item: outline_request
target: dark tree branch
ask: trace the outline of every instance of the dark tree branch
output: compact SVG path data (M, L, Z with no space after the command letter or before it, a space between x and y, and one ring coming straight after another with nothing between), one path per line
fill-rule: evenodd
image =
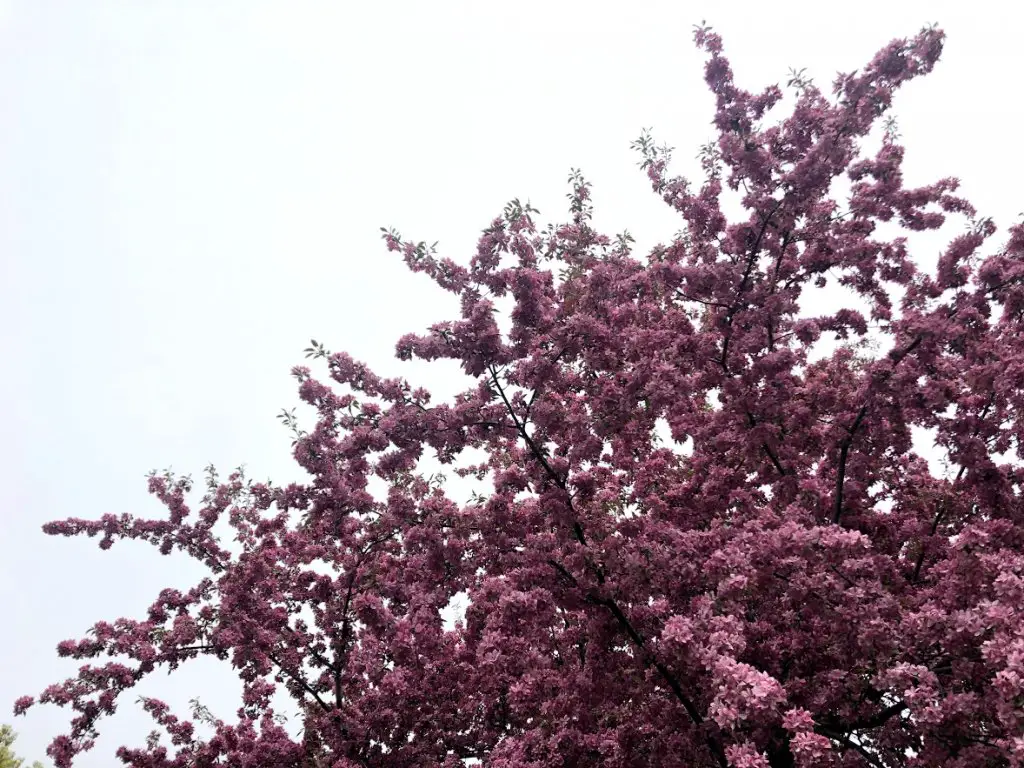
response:
M855 721L847 726L847 730L851 731L875 728L883 725L895 716L901 714L909 708L903 701L899 701L883 709L874 715Z
M845 733L833 730L827 727L818 725L813 729L818 733L838 742L845 747L850 748L859 753L868 764L874 768L887 768L887 766L876 757L866 750L864 746L854 741Z
M703 725L704 719L694 702L687 696L675 675L647 648L644 640L614 599L606 599L593 599L593 601L605 606L609 610L637 648L647 666L653 666L672 691L675 697L683 706L695 726ZM705 733L705 742L720 765L724 767L727 763L723 746L714 734Z
M493 366L488 366L491 378L517 431L524 441L532 454L558 488L565 492L570 509L574 512L572 498L568 491L566 478L562 477L555 472L539 447L525 429L525 425L517 418L512 405L498 379L497 373ZM582 546L587 546L587 541L582 526L575 518L572 526L574 535ZM602 580L604 576L599 576Z
M677 679L647 648L643 639L629 621L624 612L613 599L587 595L588 602L601 605L609 610L641 653L646 664L655 667L680 702L695 725L700 725L705 721L693 701L686 695ZM567 489L567 481L556 473L517 417L492 365L487 367L491 378L517 430L526 443L532 454L559 488L566 492L568 505L573 512L572 498ZM723 746L713 734L705 734L705 741L719 764L724 768L727 764ZM550 558L549 563L565 578L576 587L580 586L578 581L564 566ZM586 548L587 542L578 520L573 520L573 529L578 542ZM600 568L595 568L599 583L604 583L604 575Z
M704 722L704 718L691 698L687 695L678 679L649 649L640 633L632 624L622 609L614 599L601 597L590 593L585 595L587 602L604 607L609 611L637 649L645 666L653 667L669 687L675 697L681 704L694 725L701 726ZM705 741L718 762L723 767L727 765L723 746L714 734L705 734ZM581 588L578 580L562 565L553 559L546 561L574 587Z
M268 652L267 657L286 675L290 678L312 697L324 712L330 712L333 708L322 700L317 692L297 673L291 671L272 653Z
M717 308L728 309L729 305L724 303L702 299L685 294L679 289L677 289L674 294L679 298L685 301L690 301L711 307Z
M866 403L858 413L851 427L847 428L848 433L841 443L838 461L834 497L834 505L832 523L838 525L840 522L843 509L843 492L846 472L846 468L849 450L857 431L862 423L867 411Z
M766 442L762 442L762 447L772 463L781 476L786 476L788 473L772 449ZM757 421L755 417L751 412L747 411L748 422L752 428L757 426Z
M723 345L720 364L727 374L729 373L728 362L728 353L731 337L732 323L735 315L739 308L739 297L745 292L760 250L763 238L773 217L782 206L784 200L779 200L774 208L765 218L750 250L744 272L736 292L736 301L729 308L725 318L726 332L723 339Z
M833 507L832 523L838 525L841 520L843 509L843 492L849 451L858 430L862 424L867 412L871 396L869 391L867 400L860 409L852 425L846 429L847 435L840 444ZM880 380L885 380L892 376L896 368L923 340L923 336L919 335L903 349L890 354L892 365ZM869 389L873 387L874 381L869 384Z
M534 457L541 465L555 484L562 489L566 489L566 481L554 471L544 454L534 441L516 415L512 405L499 381L497 373L492 365L487 367L495 386L511 419L516 430L526 443Z
M352 572L348 581L342 614L343 618L342 623L340 643L335 652L335 663L333 671L336 707L342 707L341 675L346 662L347 646L351 630L351 625L349 611L355 581L360 563L357 563Z

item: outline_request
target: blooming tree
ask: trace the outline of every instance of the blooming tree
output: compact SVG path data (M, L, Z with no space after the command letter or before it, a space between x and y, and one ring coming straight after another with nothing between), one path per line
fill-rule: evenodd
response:
M398 358L456 359L473 383L448 403L315 343L308 355L323 362L334 385L297 366L300 395L318 413L313 431L295 430L294 456L312 479L282 487L212 473L198 511L189 510L189 478L153 474L148 486L169 512L156 520L119 516L48 523L47 533L147 540L165 554L180 549L208 567L211 574L186 592L164 589L143 618L97 623L85 639L60 643L59 654L88 661L74 678L47 689L37 700L72 708L71 729L48 749L58 768L92 745L99 722L142 677L205 654L230 662L242 682L243 703L232 723L209 717L212 736L159 700L141 699L163 732L117 755L136 768L203 766L549 766L1024 766L1024 349L1024 225L1013 226L1005 243L990 245L996 227L958 196L954 178L908 189L900 173L904 150L893 128L878 132L897 88L936 64L944 35L934 27L889 45L858 72L837 77L830 97L796 74L791 115L767 119L784 94L776 85L754 94L737 86L717 33L701 26L694 37L707 56L705 79L716 100L716 140L702 151L699 184L668 175L669 152L644 135L635 143L653 188L685 221L680 235L641 259L630 255L630 237L608 238L592 228L589 184L572 175L571 223L538 229L532 207L514 201L485 230L467 267L385 230L386 246L461 301L461 317L398 341ZM959 229L933 266L911 254L907 235L947 223ZM424 466L437 460L478 487L468 502ZM285 693L303 714L303 734L289 734L272 706ZM809 296L831 282L852 298L815 316ZM941 469L913 450L914 431L931 436ZM462 594L468 607L452 626L441 612ZM726 200L739 200L743 215L727 217Z

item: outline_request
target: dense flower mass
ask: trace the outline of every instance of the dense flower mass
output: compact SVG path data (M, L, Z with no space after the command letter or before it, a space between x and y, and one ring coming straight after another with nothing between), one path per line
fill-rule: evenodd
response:
M703 150L699 185L669 174L669 154L645 134L635 143L654 189L685 221L679 237L639 260L629 253L629 237L609 238L592 229L589 185L573 174L570 223L539 230L530 207L514 201L483 233L475 257L464 266L387 230L386 246L461 300L461 317L398 341L399 358L455 359L475 383L448 403L432 404L429 393L313 343L333 385L297 367L301 398L318 412L312 432L296 429L295 457L312 480L282 487L213 475L197 513L188 507L189 480L154 474L149 488L169 509L164 520L117 517L49 523L47 533L147 540L164 553L180 549L209 567L210 576L186 592L164 590L143 618L97 623L85 639L60 643L59 654L86 660L77 677L47 689L37 700L72 708L71 730L49 749L59 768L90 747L100 721L142 677L204 654L230 662L245 687L236 722L213 720L213 736L200 738L194 719L144 699L163 735L118 753L135 768L333 766L493 766L973 767L1024 765L1024 235L1018 224L1002 244L948 178L917 189L904 186L899 136L881 123L900 85L933 69L944 38L934 27L888 46L858 72L837 77L831 97L797 77L790 116L768 120L784 93L774 85L757 94L739 88L715 32L699 27L694 38L707 55L706 80L716 100L716 141ZM935 265L910 252L908 234L946 225L958 229ZM436 459L484 489L467 502L423 465ZM270 704L283 690L304 715L304 734L288 733ZM823 285L840 285L851 300L820 307L808 298ZM469 601L464 617L447 626L441 612L461 594ZM914 433L929 435L940 463L914 451ZM744 215L730 221L725 199L741 199Z

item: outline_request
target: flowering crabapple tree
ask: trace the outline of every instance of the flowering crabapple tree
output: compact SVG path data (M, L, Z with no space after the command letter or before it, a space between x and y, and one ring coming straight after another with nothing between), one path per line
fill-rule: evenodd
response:
M462 302L460 317L398 341L399 359L457 360L472 384L448 402L315 343L309 355L323 361L332 384L297 366L300 397L317 410L315 429L295 431L294 456L312 479L282 487L212 474L198 511L189 511L189 478L153 474L148 488L169 510L161 520L118 516L48 523L46 533L149 541L164 554L180 549L211 572L187 592L164 589L143 618L97 623L86 638L59 644L60 655L85 660L77 676L45 690L38 700L72 709L71 729L48 749L59 768L93 745L99 723L141 678L205 654L230 662L242 682L242 705L232 723L210 717L210 735L159 700L140 699L161 729L145 745L118 749L120 760L135 768L355 766L732 766L736 768L1024 765L1024 318L1024 226L1016 225L1001 244L948 177L920 188L904 186L900 138L882 122L900 85L933 69L944 37L935 27L887 46L858 72L837 77L830 97L795 75L792 113L769 120L784 93L774 85L754 94L737 85L717 34L701 26L694 37L707 56L705 79L714 97L716 140L703 150L698 183L668 174L669 151L644 134L635 144L654 190L685 222L679 236L640 259L630 255L630 238L601 236L592 226L589 184L573 173L570 223L539 229L531 207L515 201L484 231L468 267L386 230L385 245ZM911 253L909 235L950 223L957 230L933 266ZM423 467L436 460L487 489L465 502ZM843 287L854 304L811 313L807 298L826 283ZM272 704L286 694L302 714L302 734L289 734ZM913 431L931 436L946 468L934 468L912 446ZM441 612L461 594L469 607L452 626ZM726 217L729 199L741 200L743 215ZM25 696L14 707L21 714L37 701Z

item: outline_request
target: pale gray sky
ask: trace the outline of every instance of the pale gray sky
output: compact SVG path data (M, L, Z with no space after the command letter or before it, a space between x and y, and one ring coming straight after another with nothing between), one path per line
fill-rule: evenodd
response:
M598 225L611 234L628 227L643 248L673 235L678 221L652 193L628 146L645 126L676 149L683 170L710 135L711 103L689 32L703 18L721 31L741 83L756 89L801 66L827 87L836 71L858 68L884 43L937 20L949 35L944 59L933 74L901 91L894 110L909 150L906 166L910 184L957 174L976 206L1005 226L1024 209L1020 87L1024 56L1018 37L1022 19L1009 2L641 2L283 2L192 0L4 0L0 7L0 343L6 374L0 382L0 401L6 405L0 490L0 720L16 725L21 753L36 759L67 721L67 712L45 707L16 720L7 713L16 696L36 693L77 666L56 659L56 642L81 635L95 620L141 615L162 586L189 586L200 574L187 561L129 543L101 553L93 540L48 538L39 529L47 519L126 512L160 514L145 490L144 473L168 466L198 476L209 461L226 470L244 462L254 477L295 478L287 433L274 414L298 403L290 373L311 336L379 367L450 391L453 368L412 366L390 359L395 339L445 317L456 306L384 250L377 228L393 225L409 237L434 241L456 260L469 258L478 233L511 197L530 198L547 219L564 220L567 170L579 166L593 183ZM232 717L238 690L227 668L197 662L171 677L158 677L143 689L181 708L195 694L220 715ZM151 724L128 699L82 767L110 765L116 744L141 742Z

